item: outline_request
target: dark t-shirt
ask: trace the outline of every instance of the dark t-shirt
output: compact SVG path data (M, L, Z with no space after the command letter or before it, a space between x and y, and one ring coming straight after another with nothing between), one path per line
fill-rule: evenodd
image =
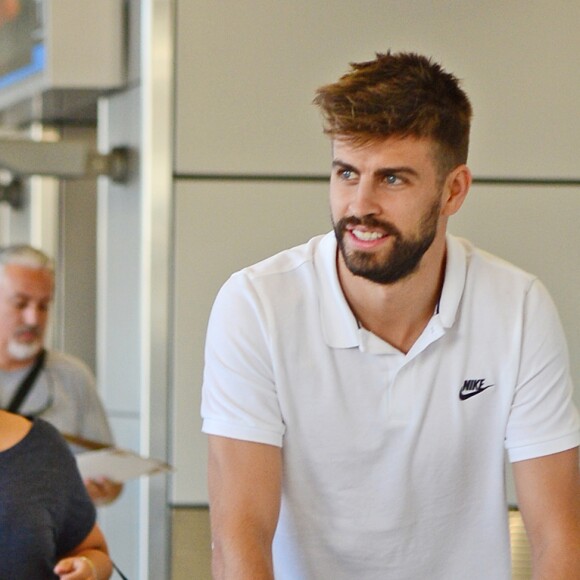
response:
M87 493L77 468L75 460L58 431L43 420L37 419L26 437L13 447L0 453L0 580L13 580L31 579L38 580L56 578L52 570L58 560L84 540L94 526L96 519L96 510Z

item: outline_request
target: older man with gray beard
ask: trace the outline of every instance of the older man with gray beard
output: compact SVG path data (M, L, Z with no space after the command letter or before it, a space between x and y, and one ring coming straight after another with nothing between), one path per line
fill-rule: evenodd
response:
M40 417L51 423L65 435L70 435L107 444L112 443L112 436L104 410L97 393L94 376L85 364L70 355L54 351L46 351L44 347L45 332L54 291L54 268L51 259L42 252L28 245L13 245L0 250L0 407L31 418ZM90 496L96 504L109 503L118 497L122 486L105 478L84 481Z

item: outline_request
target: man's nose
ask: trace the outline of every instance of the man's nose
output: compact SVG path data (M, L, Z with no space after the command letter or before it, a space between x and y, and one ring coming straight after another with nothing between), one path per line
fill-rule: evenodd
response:
M32 326L38 326L41 320L43 312L41 308L34 305L29 305L24 311L24 321L27 325Z
M352 215L359 217L367 215L374 215L380 212L380 206L377 199L375 188L372 182L373 181L361 179L357 186L350 204L350 210Z

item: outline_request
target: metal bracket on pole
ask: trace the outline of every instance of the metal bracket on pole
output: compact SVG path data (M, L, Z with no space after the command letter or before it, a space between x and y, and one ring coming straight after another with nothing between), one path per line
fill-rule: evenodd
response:
M22 207L22 182L20 178L11 174L9 171L4 170L0 170L0 202L5 202L15 209Z
M12 174L12 181L0 183L0 201L5 201L14 207L21 206L21 190L18 177L35 175L69 179L93 177L104 175L119 183L123 183L128 180L130 172L130 150L125 147L113 148L109 154L98 153L85 142L62 141L50 142L11 138L0 138L0 168Z

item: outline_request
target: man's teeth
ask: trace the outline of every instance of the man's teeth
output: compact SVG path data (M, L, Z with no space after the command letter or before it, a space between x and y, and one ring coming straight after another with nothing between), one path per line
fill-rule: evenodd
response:
M352 233L356 238L362 241L372 241L383 237L383 234L379 232L362 231L354 229Z

